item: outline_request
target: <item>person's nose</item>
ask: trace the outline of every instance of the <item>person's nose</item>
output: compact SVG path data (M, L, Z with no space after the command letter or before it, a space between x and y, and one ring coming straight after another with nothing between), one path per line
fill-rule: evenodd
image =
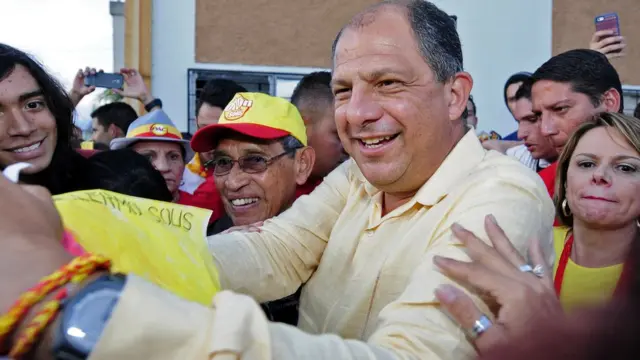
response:
M541 132L543 136L547 137L552 136L558 134L558 129L556 125L554 117L550 114L545 113L543 112L540 116L540 120Z
M379 103L375 102L375 94L373 90L363 86L354 86L351 96L347 104L346 119L349 125L359 128L366 126L369 122L374 122L383 116L383 110Z
M593 183L599 185L606 185L610 184L611 180L610 172L611 170L608 165L602 164L601 164L594 170L593 175Z
M243 171L240 167L238 163L234 163L229 173L225 176L224 185L228 191L235 192L240 190L249 183L250 175Z
M9 125L7 129L7 133L11 136L20 136L27 137L33 133L36 129L34 122L19 109L7 111Z
M153 164L156 169L157 170L162 173L167 173L170 169L169 163L165 157L159 156L153 162Z
M526 140L526 139L528 136L528 130L525 125L520 124L518 127L517 132L517 138L521 140Z

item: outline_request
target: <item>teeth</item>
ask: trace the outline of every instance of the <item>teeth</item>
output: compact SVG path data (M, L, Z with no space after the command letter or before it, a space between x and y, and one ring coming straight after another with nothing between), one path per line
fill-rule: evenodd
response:
M365 147L372 148L378 147L381 146L381 142L389 140L393 137L391 136L386 136L384 137L376 138L362 139L362 141L365 145Z
M29 146L13 150L13 152L17 153L21 153L25 152L32 151L39 148L41 144L41 142Z
M258 198L240 198L242 199L237 199L231 200L231 203L235 206L241 206L245 205L252 204L258 201Z

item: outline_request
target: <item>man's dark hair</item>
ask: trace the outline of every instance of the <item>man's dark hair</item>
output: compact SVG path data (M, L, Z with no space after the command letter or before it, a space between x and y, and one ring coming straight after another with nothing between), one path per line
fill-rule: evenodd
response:
M451 17L431 2L424 0L386 0L367 9L352 19L338 34L333 43L332 50L332 57L335 57L337 44L345 29L363 27L367 25L367 21L371 15L375 15L380 10L387 6L397 6L406 10L408 20L412 29L422 55L425 61L435 74L438 81L443 82L450 79L457 73L463 70L463 57L461 45L455 22Z
M303 148L304 146L298 139L290 135L282 138L278 139L278 142L280 142L285 152L290 152L290 157L295 157L295 150Z
M533 82L530 78L522 82L522 84L517 91L514 96L515 100L519 100L524 98L530 101L531 101L532 97L531 91Z
M635 111L634 109L634 114L633 116L639 119L640 119L640 104L639 102L636 106Z
M473 106L474 112L476 115L477 117L477 107L472 95L469 95L468 102L470 102Z
M138 115L134 109L129 104L122 102L113 102L100 106L91 113L91 117L97 119L98 123L106 129L108 129L112 123L125 133L126 133L131 123L137 119Z
M126 195L161 201L171 202L173 198L161 173L155 169L147 158L130 149L123 149L99 152L90 157L89 161L90 165L83 182L85 189L102 189Z
M599 106L602 100L602 96L611 89L615 89L620 95L620 106L617 112L622 112L624 108L622 86L618 73L608 60L606 56L596 51L585 49L578 49L565 52L555 56L546 62L536 70L532 77L534 82L542 80L547 80L555 82L570 84L573 91L588 96L591 102L595 107Z
M24 52L5 44L0 43L0 82L10 75L18 65L24 67L35 80L45 100L47 107L55 119L57 136L53 157L48 167L39 173L22 175L20 179L27 183L46 187L54 195L75 190L75 179L78 174L83 172L87 160L72 149L71 142L74 127L73 122L73 116L74 106L61 84L46 72L44 67Z
M235 82L228 79L211 79L204 86L196 104L196 117L198 115L203 103L224 109L228 103L232 100L236 93L243 92L247 92L247 89Z
M326 71L313 72L304 76L297 85L293 92L291 99L292 104L296 106L306 120L307 117L313 121L319 119L325 114L326 110L332 108L334 99L331 87L331 73Z
M523 83L526 81L531 79L532 73L523 71L524 72L519 72L514 74L509 77L505 83L503 90L504 101L508 108L508 104L507 91L508 87L512 85L512 84Z

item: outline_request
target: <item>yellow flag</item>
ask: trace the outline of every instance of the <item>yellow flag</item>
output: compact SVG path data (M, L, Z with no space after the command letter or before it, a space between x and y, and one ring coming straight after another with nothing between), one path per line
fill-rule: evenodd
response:
M211 214L210 210L128 196L102 190L89 190L54 196L55 204L62 217L65 228L87 252L105 255L113 261L113 271L138 275L186 299L208 305L219 288L217 272L205 240L208 221Z

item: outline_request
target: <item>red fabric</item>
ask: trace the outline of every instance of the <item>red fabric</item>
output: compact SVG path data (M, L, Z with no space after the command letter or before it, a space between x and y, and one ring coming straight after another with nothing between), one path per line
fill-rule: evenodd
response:
M263 125L248 123L230 124L212 124L198 130L193 136L191 140L191 146L194 151L199 152L207 152L213 149L216 143L215 138L219 135L221 131L230 130L255 138L268 140L277 139L291 134L287 131L274 128Z
M90 157L100 151L95 150L81 149L76 149L77 152L81 155L86 158L90 158Z
M213 212L209 221L211 223L220 218L225 212L222 199L215 185L214 179L211 173L209 173L204 182L197 188L193 194L190 194L186 192L180 191L180 194L178 204L193 206L212 210Z
M77 243L73 235L69 230L65 230L62 242L63 247L73 256L80 256L85 254L86 252L81 245Z
M539 175L542 179L544 183L551 198L553 198L557 166L557 162L555 162L546 168L538 172Z
M538 172L539 175L542 179L544 183L551 198L553 198L555 191L555 184L557 165L556 161L546 168ZM554 226L561 226L561 224L556 217L554 222Z
M295 198L297 199L299 197L303 195L307 195L311 193L322 181L322 179L308 179L308 181L304 184L296 188Z

